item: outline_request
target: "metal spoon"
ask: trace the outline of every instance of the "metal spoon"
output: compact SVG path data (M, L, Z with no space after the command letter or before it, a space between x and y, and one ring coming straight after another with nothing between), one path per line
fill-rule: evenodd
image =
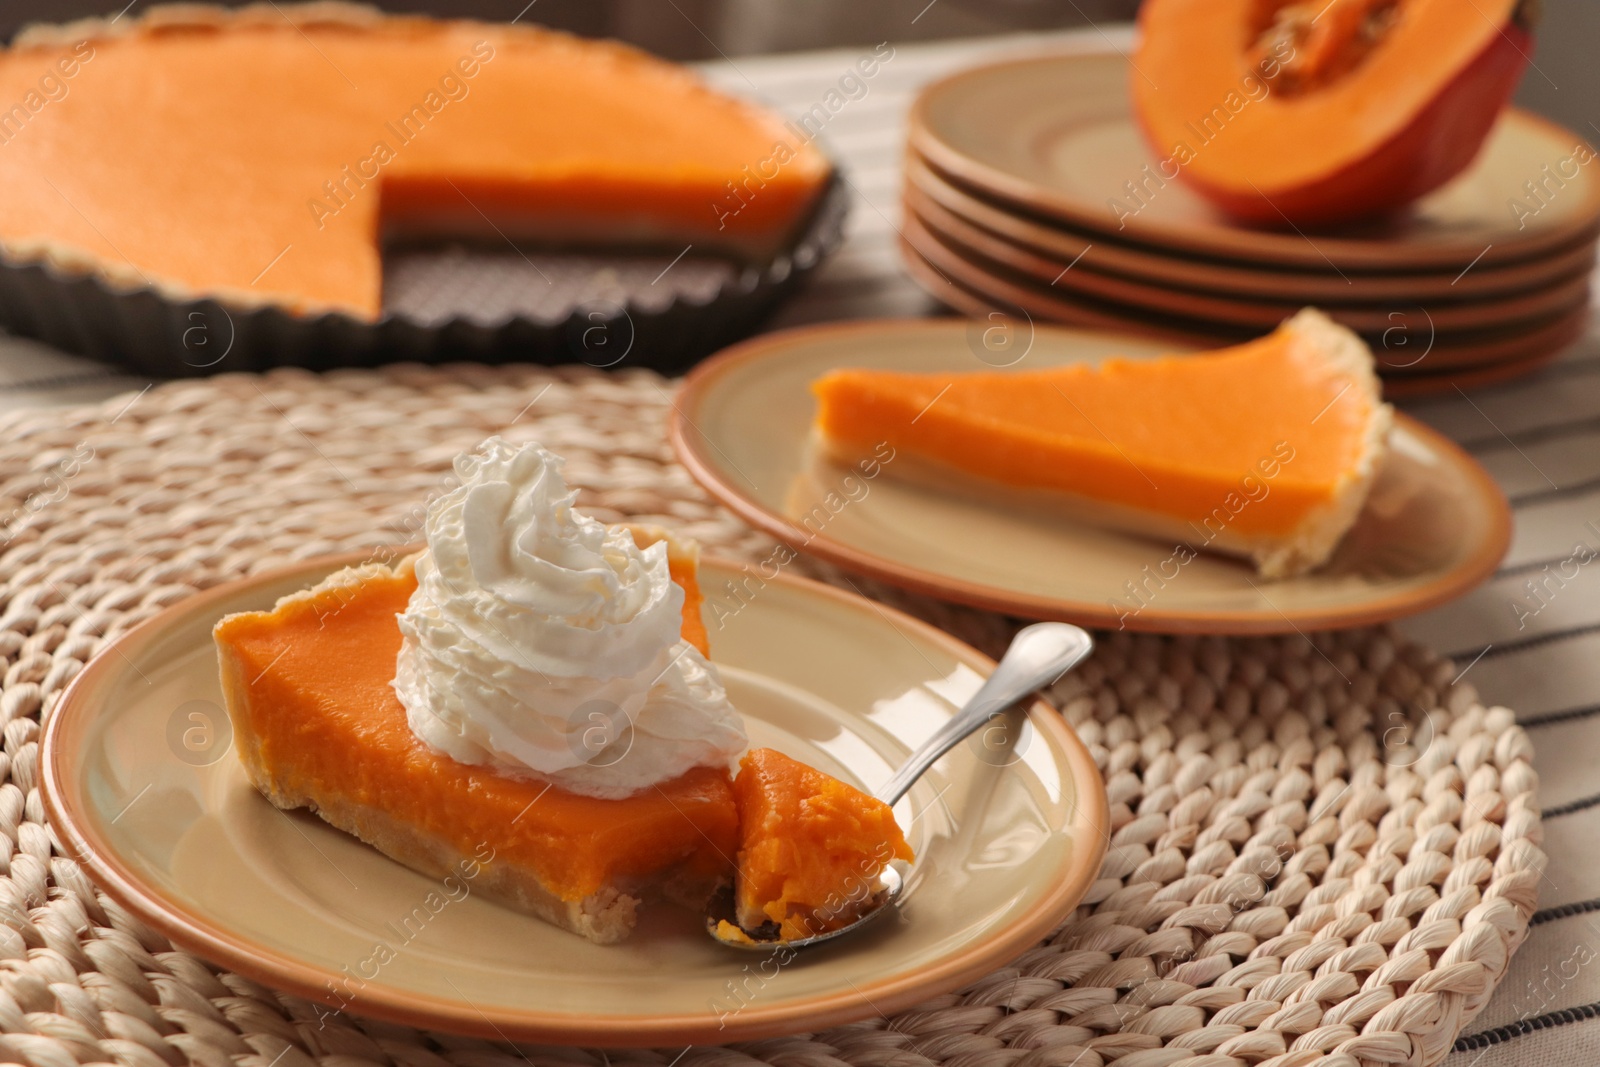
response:
M877 798L892 806L900 800L924 772L955 745L1034 692L1054 682L1088 656L1094 647L1090 635L1079 627L1062 623L1037 623L1020 630L993 672L966 705L908 758L891 779L876 791ZM837 938L855 930L885 911L900 897L905 883L897 870L888 865L880 874L871 899L853 921L837 929L799 939L785 940L738 929L732 887L726 888L711 901L705 921L709 934L721 943L738 949L768 951L778 948L800 948ZM724 920L735 933L725 936L719 930Z

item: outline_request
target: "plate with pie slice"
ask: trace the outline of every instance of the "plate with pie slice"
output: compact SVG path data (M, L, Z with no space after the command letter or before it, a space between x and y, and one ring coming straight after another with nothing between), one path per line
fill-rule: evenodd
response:
M712 941L695 911L662 902L643 908L625 940L603 945L491 899L519 872L513 825L555 834L575 801L567 794L504 819L488 791L483 812L457 811L446 823L481 822L482 844L462 850L444 872L392 834L399 823L427 819L412 798L350 796L359 833L403 854L405 867L340 829L328 784L374 752L323 763L318 783L300 776L327 754L279 744L257 718L230 719L237 694L221 682L213 626L227 616L233 629L263 624L314 586L323 591L328 625L256 672L224 674L260 698L251 716L293 703L303 682L323 694L296 714L303 727L331 715L364 684L349 652L307 653L333 631L359 642L361 627L395 631L394 608L366 613L356 584L322 581L374 554L305 561L196 594L120 638L86 667L51 714L42 743L42 789L52 825L105 891L176 944L246 976L313 1001L317 1012L351 1012L419 1027L508 1039L601 1046L712 1044L810 1030L910 1006L997 968L1048 934L1087 892L1105 850L1109 810L1094 761L1059 715L1041 702L1008 718L1006 731L954 749L901 801L894 814L915 854L901 907L857 933L817 948L752 956ZM848 593L782 573L793 557L779 554L753 565L706 559L698 565L711 656L753 745L780 752L842 782L870 790L978 688L993 662L931 626ZM321 796L323 818L274 806L251 784L264 762L276 766L278 787ZM324 746L394 701L384 683L367 714L325 726ZM549 869L582 869L572 851L546 857ZM660 848L659 836L644 828L638 849ZM234 632L233 652L248 656L250 642Z
M967 321L882 321L796 329L735 346L691 373L677 400L670 434L681 462L722 503L792 548L921 593L1016 615L1146 631L1239 634L1280 633L1370 624L1425 610L1462 594L1490 576L1509 544L1510 510L1491 478L1451 441L1382 403L1370 353L1354 335L1308 309L1263 339L1201 355L1146 336L1047 328L1004 313Z

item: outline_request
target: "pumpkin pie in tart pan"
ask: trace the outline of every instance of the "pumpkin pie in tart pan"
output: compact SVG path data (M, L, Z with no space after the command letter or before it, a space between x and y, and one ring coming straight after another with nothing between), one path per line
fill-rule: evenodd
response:
M162 374L249 369L282 360L317 365L441 357L632 360L679 366L745 330L838 242L844 202L831 164L805 133L759 107L714 91L689 70L612 42L590 41L526 25L389 16L356 5L316 3L223 9L192 5L153 7L143 17L27 29L0 56L0 99L21 101L0 123L0 179L10 192L0 207L0 323L13 331ZM385 290L383 251L444 243L470 242L476 272L455 317ZM555 265L563 253L581 253L588 273L609 283L575 284ZM658 279L675 265L680 297L663 303Z

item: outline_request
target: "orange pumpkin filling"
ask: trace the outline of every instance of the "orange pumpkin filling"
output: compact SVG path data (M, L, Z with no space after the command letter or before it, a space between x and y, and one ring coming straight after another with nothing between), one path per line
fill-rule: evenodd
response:
M745 754L737 780L724 767L703 767L621 799L601 799L458 761L418 741L391 684L403 638L397 621L418 586L410 559L393 568L376 565L340 572L312 589L281 600L271 611L230 614L215 626L224 690L241 758L254 784L280 808L311 807L325 820L423 873L438 874L456 857L471 857L485 869L474 884L478 890L604 944L621 939L632 929L639 899L662 895L697 909L736 876L740 914L754 930L771 921L792 938L848 921L887 861L912 857L888 806L821 772L765 748ZM670 575L685 592L682 638L706 653L696 555L668 538ZM636 526L632 532L643 548L663 534Z
M768 748L753 749L743 757L733 789L741 817L735 900L739 925L752 933L771 923L782 940L793 940L820 934L851 922L874 893L878 874L894 859L910 861L913 857L888 805L826 774Z
M1141 36L1129 83L1135 109L1165 179L1181 178L1220 207L1244 220L1272 225L1337 222L1395 210L1443 184L1471 164L1521 76L1532 46L1525 0L1144 0L1139 13Z
M819 403L815 424L824 447L842 463L889 446L895 458L883 466L892 475L1008 492L1010 503L1059 502L1085 520L1255 556L1266 574L1293 574L1323 560L1358 512L1383 447L1390 412L1381 402L1370 354L1356 337L1312 310L1256 341L1207 353L1140 360L1118 358L1019 372L911 373L856 368L833 371L812 384Z
M578 901L610 885L633 885L671 869L705 896L726 879L737 844L738 815L727 770L701 767L662 785L619 800L597 799L458 762L418 742L390 685L402 639L396 620L417 584L408 566L394 573L382 569L354 584L282 605L278 610L229 616L216 629L216 640L237 668L233 677L248 690L228 703L232 714L249 716L235 727L246 764L268 771L272 794L307 799L336 825L362 836L363 825L345 825L329 817L353 804L371 808L464 856L492 847L493 862L531 872L548 893L564 901ZM685 604L684 638L702 644L704 632ZM673 578L697 594L691 564L677 563Z
M312 312L333 309L370 319L381 311L380 236L472 236L502 247L510 239L598 245L717 248L757 260L771 254L795 228L831 171L824 156L770 113L714 91L688 70L614 43L588 41L530 26L392 17L352 5L282 4L231 11L194 5L154 8L147 17L36 30L0 55L0 240L18 257L51 258L138 285Z

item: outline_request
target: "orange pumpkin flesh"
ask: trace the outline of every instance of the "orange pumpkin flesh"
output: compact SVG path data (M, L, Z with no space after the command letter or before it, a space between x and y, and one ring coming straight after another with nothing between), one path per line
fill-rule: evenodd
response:
M735 801L739 809L741 844L737 858L736 899L738 923L752 932L770 923L777 925L779 938L788 941L819 934L849 923L872 895L878 873L893 859L910 860L914 857L888 805L774 750L762 748L746 753L734 785Z
M1229 214L1246 222L1321 226L1395 211L1450 180L1472 162L1519 79L1533 45L1520 0L1146 0L1140 11L1141 38L1130 77L1135 109L1164 179L1179 177Z

